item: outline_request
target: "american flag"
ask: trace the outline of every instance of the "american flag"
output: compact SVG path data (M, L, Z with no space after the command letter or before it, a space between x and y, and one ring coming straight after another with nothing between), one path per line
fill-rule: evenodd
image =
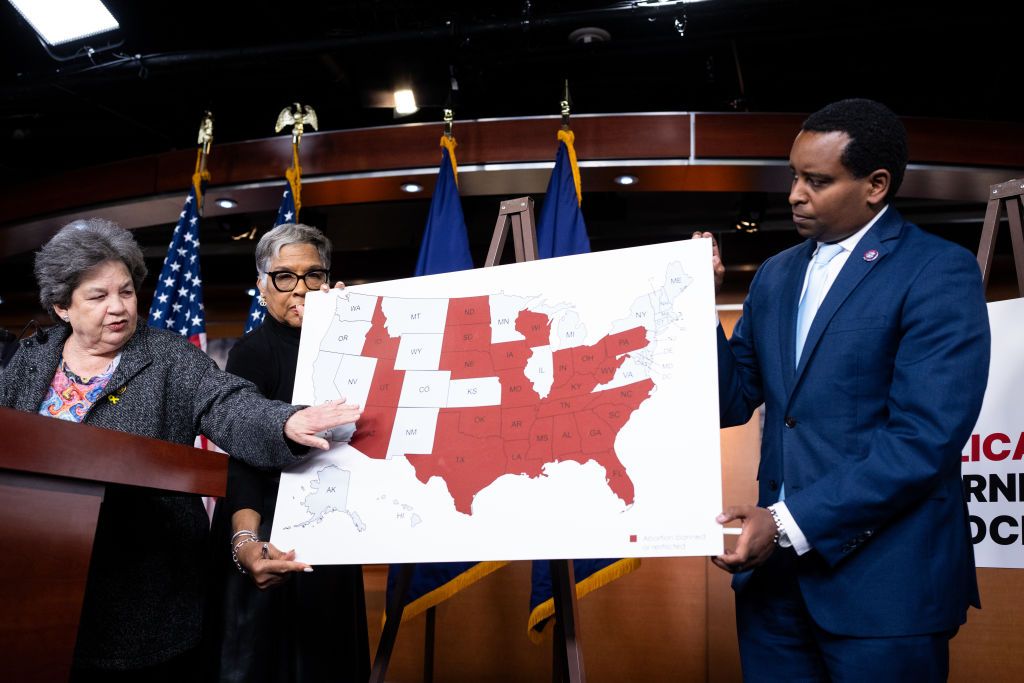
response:
M297 212L295 208L294 200L290 186L286 185L275 222L274 227L286 223L291 223L297 221ZM246 334L258 328L264 320L266 313L265 308L260 306L258 302L259 293L257 289L253 294L244 332Z
M148 324L153 327L168 329L187 337L193 344L205 351L206 347L205 313L202 296L199 257L199 216L196 190L194 185L190 190L176 226L164 260L153 301L149 313Z

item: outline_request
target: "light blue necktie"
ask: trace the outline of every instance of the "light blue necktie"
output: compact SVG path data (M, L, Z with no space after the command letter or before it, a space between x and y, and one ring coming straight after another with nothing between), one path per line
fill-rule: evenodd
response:
M808 275L806 288L799 304L797 319L795 355L795 364L799 365L802 351L809 329L824 297L829 262L844 250L837 244L824 244L819 245L812 262Z

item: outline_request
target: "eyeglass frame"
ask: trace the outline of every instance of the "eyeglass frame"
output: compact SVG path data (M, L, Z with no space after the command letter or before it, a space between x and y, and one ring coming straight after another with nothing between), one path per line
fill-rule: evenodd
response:
M306 286L307 290L312 291L319 289L319 286L311 288L306 279L310 274L317 273L323 273L324 275L322 284L329 283L330 277L330 272L328 269L318 268L310 270L303 274L299 274L289 270L270 271L265 273L277 291L283 293L289 293L294 291L301 279ZM294 286L290 289L282 289L278 284L276 280L277 276L285 274L295 276L296 280Z

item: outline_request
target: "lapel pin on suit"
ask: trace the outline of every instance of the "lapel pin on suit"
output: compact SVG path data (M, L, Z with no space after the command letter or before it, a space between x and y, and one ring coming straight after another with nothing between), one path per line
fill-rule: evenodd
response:
M877 259L879 255L878 251L874 249L870 249L863 254L863 260L867 262L871 262Z

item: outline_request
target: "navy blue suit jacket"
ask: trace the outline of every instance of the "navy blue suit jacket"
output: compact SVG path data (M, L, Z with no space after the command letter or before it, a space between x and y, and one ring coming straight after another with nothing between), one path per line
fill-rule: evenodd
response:
M975 257L961 247L922 231L890 207L855 247L823 302L810 329L799 366L794 366L797 305L814 242L810 240L768 259L757 272L731 340L718 327L721 425L744 424L762 402L766 409L758 478L760 507L777 501L779 485L785 482L786 504L814 550L797 561L799 584L810 613L820 627L839 635L884 637L953 630L965 621L968 604L979 606L973 554L960 477L960 455L979 414L988 375L990 334L982 284Z

